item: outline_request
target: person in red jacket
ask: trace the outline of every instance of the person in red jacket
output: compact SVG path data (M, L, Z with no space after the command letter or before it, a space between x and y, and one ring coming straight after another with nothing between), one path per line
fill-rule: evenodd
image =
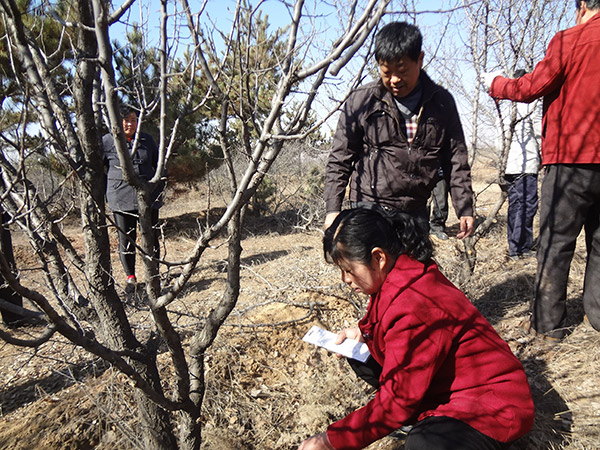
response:
M546 169L541 191L539 243L537 250L537 271L535 299L530 323L525 323L526 328L551 340L560 340L566 335L566 300L568 277L578 235L583 227L586 235L587 259L583 297L585 314L594 328L600 331L600 70L600 0L577 0L576 26L557 33L552 39L543 60L538 63L533 71L518 79L510 79L485 73L483 79L492 97L528 103L543 96L542 145L542 164Z
M459 289L446 279L432 259L432 245L428 237L415 223L415 219L405 214L399 214L392 219L372 210L350 209L341 212L326 231L323 242L325 258L341 268L343 281L356 291L371 295L367 311L356 327L339 332L337 343L341 343L348 338L366 342L371 355L365 364L348 359L357 374L378 388L374 398L364 406L329 426L327 431L307 439L300 445L299 450L328 449L360 449L404 426L413 425L407 435L404 448L410 450L471 449L475 450L502 449L531 429L534 417L534 407L528 382L522 365L489 323Z

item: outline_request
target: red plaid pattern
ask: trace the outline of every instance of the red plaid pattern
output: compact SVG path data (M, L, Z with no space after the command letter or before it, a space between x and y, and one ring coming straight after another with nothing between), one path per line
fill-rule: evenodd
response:
M405 123L406 125L406 136L409 143L413 143L412 142L415 136L417 129L417 115L415 114L408 118L407 118Z

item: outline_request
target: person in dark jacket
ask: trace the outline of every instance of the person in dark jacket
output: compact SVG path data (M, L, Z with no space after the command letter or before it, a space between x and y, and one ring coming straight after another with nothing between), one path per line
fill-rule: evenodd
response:
M473 214L471 177L464 135L454 99L450 93L432 81L422 69L424 54L422 50L422 35L417 27L404 22L392 22L381 29L376 36L375 57L379 66L380 79L359 88L351 93L342 110L326 169L324 198L326 205L325 229L329 226L341 210L347 186L350 185L350 202L353 207L375 208L393 214L398 211L410 213L425 230L429 229L429 215L427 201L438 179L441 167L448 178L450 192L456 214L460 221L459 239L468 236L473 232Z
M522 365L494 329L463 293L442 274L433 260L431 242L409 215L401 213L392 219L374 211L359 208L342 211L326 231L323 240L325 259L341 268L342 281L356 291L371 296L365 317L358 322L358 327L345 329L338 334L336 344L351 339L366 343L371 357L364 363L348 359L357 374L377 389L373 398L363 407L332 424L323 432L307 439L300 445L299 450L358 450L403 427L412 426L406 437L404 450L442 450L451 449L496 450L504 449L531 429L534 419L534 406L527 378Z
M106 194L109 208L113 213L119 239L119 254L129 285L135 285L137 281L135 273L136 252L135 245L139 218L138 207L138 198L136 190L124 180L119 159L112 134L105 134L102 140L107 177ZM148 181L154 176L157 168L159 153L158 147L152 137L147 133L139 132L136 148L133 147L138 125L138 116L136 110L129 105L122 105L121 114L123 118L123 129L125 134L135 173L144 180ZM159 243L157 230L159 215L159 209L162 205L161 199L164 186L161 182L153 192L150 199L152 225L154 229L154 257L159 258Z

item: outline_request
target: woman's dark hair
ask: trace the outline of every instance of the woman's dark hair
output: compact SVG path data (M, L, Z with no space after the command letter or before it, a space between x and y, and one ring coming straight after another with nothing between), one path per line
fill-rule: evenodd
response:
M377 34L375 40L375 58L378 63L384 63L397 61L407 55L412 61L418 61L422 50L422 34L416 26L403 22L391 22L383 27Z
M330 263L335 263L343 259L350 261L357 261L364 264L370 264L372 250L377 246L395 258L403 254L408 255L423 263L428 263L432 257L433 249L428 234L416 222L410 215L403 213L396 213L393 218L384 216L380 213L374 210L359 208L346 210L340 213L329 228L325 232L323 240L323 248L326 261Z

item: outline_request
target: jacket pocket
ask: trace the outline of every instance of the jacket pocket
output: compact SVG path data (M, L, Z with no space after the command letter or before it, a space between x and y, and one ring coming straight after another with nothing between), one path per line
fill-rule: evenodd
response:
M364 139L367 146L379 148L390 144L394 140L398 138L398 131L393 117L383 110L379 110L373 112L367 116L364 125Z
M440 150L443 146L445 137L444 124L441 124L437 118L429 117L419 130L413 142L413 146L424 149L428 153L435 153L437 157L440 156Z

